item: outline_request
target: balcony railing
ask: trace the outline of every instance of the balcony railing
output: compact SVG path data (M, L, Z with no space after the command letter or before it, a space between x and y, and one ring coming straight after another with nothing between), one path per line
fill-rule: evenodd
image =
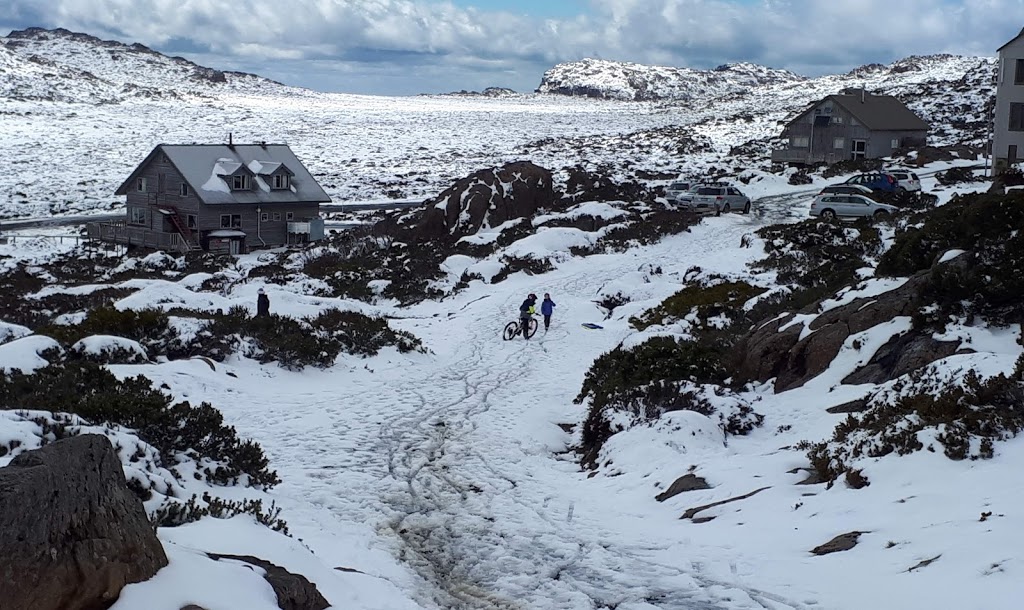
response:
M186 252L190 250L189 245L179 233L165 233L154 231L145 227L128 225L125 221L113 221L111 222L100 222L87 224L87 234L90 239L111 243L180 252Z

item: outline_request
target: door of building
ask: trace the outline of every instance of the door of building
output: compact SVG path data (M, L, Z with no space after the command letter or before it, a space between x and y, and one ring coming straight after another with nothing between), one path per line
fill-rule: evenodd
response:
M856 140L852 140L852 148L851 159L855 160L864 159L866 156L866 140L858 140L854 139Z

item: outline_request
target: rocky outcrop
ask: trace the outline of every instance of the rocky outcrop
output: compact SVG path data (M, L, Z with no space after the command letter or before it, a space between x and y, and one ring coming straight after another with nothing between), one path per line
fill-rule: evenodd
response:
M502 167L479 171L457 182L426 205L427 209L416 228L416 237L423 240L435 240L449 238L458 238L477 233L482 227L496 227L510 220L533 216L540 208L553 208L556 201L551 172L530 162L513 162Z
M894 337L879 348L869 362L843 379L843 384L880 384L896 378L943 358L956 354L960 348L960 342L939 341L933 338L931 333L912 332Z
M857 545L859 538L864 532L855 531L837 536L830 541L816 547L810 551L812 554L820 556L837 552L842 552L851 550Z
M116 600L125 585L148 580L167 563L167 558L139 500L127 487L121 463L107 438L100 435L83 435L55 442L40 449L19 454L7 467L0 469L0 554L3 564L0 574L1 604L5 610L92 610L107 607Z
M781 392L798 387L825 371L839 352L848 337L900 316L911 316L918 309L922 288L930 280L927 271L912 278L899 288L873 298L861 298L817 316L809 325L810 334L801 339L803 324L792 324L794 318L792 314L759 326L743 339L737 351L740 356L740 373L743 378L765 381L776 377L775 392ZM896 371L908 372L941 357L942 350L920 350L915 358L910 356L897 362L890 362L885 355L879 356L878 366L861 374L865 376L892 374ZM925 361L923 355L935 354L935 359Z
M264 578L271 586L275 592L279 608L283 610L324 610L332 606L319 591L316 586L303 576L294 574L279 566L268 561L252 556L217 554L208 554L213 560L225 559L243 562L262 569L264 573Z

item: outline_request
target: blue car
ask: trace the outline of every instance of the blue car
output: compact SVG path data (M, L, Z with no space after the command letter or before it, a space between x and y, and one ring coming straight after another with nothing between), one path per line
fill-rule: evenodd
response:
M891 193L902 192L904 190L899 184L898 180L891 174L880 172L870 172L854 176L845 181L844 184L853 184L865 186L873 191Z

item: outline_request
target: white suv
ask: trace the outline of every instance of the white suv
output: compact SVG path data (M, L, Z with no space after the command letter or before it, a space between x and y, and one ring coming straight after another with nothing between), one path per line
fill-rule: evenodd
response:
M922 190L921 183L918 176L914 172L899 170L894 171L888 171L889 174L896 178L898 187L908 192L919 192Z

